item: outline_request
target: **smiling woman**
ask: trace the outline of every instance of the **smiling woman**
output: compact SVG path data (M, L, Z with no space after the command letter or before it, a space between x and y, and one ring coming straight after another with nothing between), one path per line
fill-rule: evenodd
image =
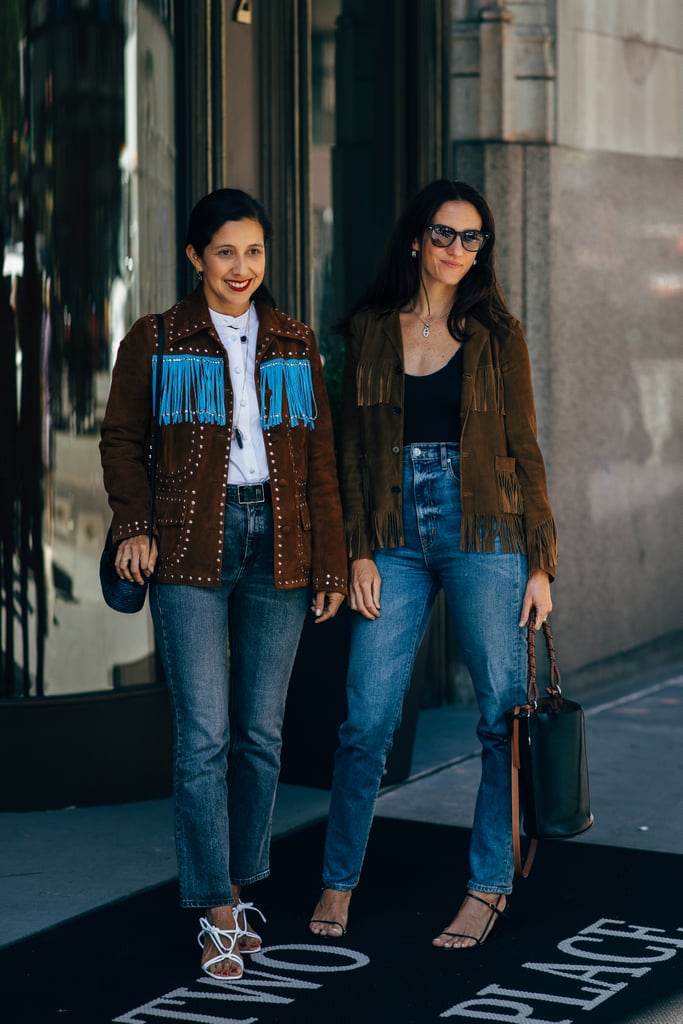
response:
M158 414L160 430L153 543L148 540L149 485L147 466L152 408L152 381L156 342L156 317L142 317L121 343L102 429L101 451L105 485L112 510L117 573L138 583L151 576L150 607L171 700L175 733L176 838L182 907L202 908L199 936L203 968L212 978L237 979L243 972L242 954L260 949L261 938L249 928L240 888L268 876L271 817L280 763L281 734L286 692L308 605L317 624L333 618L346 591L346 557L327 396L315 337L310 328L277 309L264 280L271 224L260 202L238 189L221 189L203 197L190 214L185 253L201 280L198 289L164 313L166 336Z
M240 316L248 309L251 299L263 282L266 262L264 229L257 219L245 219L237 221L227 221L218 229L201 255L196 250L193 244L189 243L186 250L187 256L203 282L204 292L210 307L221 313L233 316Z

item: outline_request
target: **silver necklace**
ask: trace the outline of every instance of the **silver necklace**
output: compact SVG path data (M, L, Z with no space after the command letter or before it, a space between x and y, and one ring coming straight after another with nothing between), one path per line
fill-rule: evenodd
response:
M251 307L251 303L247 310L238 317L231 317L237 322L234 324L227 324L228 328L232 330L242 331L241 322L246 316L246 325L244 329L244 333L240 333L240 341L243 345L247 343Z
M429 322L425 320L417 313L412 304L411 303L410 311L423 325L423 329L422 333L424 338L429 338L431 326L436 322L448 315L449 310L434 318Z
M244 329L244 334L240 334L242 362L242 384L239 402L233 424L233 435L239 448L244 448L244 436L238 425L242 409L246 386L248 359L248 350L246 347L248 340L251 309L251 303L247 309L246 320L246 325ZM240 330L239 322L237 325L227 325L233 329ZM237 320L241 320L244 314L242 314Z

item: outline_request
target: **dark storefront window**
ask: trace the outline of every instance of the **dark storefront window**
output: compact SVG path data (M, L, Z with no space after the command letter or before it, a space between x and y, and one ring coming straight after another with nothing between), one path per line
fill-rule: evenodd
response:
M2 696L63 695L153 680L153 639L148 612L125 617L106 609L99 591L98 561L110 514L102 485L98 451L99 431L117 345L136 316L169 306L175 297L176 249L174 182L173 44L169 4L94 0L4 0L0 14L2 56L0 105L3 250L0 308L0 403L2 426L0 529Z
M333 270L334 232L333 167L334 146L336 139L336 102L335 79L336 43L335 36L336 22L341 10L341 0L314 0L312 8L311 59L311 176L312 212L313 278L313 325L318 335L325 362L327 384L336 419L342 372L342 345L338 336L329 334L330 327L340 315L339 302Z

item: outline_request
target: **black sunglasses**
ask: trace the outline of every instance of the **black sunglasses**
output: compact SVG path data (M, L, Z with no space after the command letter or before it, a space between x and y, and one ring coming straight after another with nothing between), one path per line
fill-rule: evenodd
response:
M426 229L433 245L442 248L446 248L453 244L457 237L460 237L463 248L467 251L474 252L480 251L490 234L477 230L458 231L449 226L441 224L427 225Z

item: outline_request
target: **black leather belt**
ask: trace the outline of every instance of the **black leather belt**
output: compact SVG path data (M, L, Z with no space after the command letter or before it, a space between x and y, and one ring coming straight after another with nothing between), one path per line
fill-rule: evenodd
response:
M241 504L254 503L272 503L270 483L265 482L251 485L227 485L227 500Z

